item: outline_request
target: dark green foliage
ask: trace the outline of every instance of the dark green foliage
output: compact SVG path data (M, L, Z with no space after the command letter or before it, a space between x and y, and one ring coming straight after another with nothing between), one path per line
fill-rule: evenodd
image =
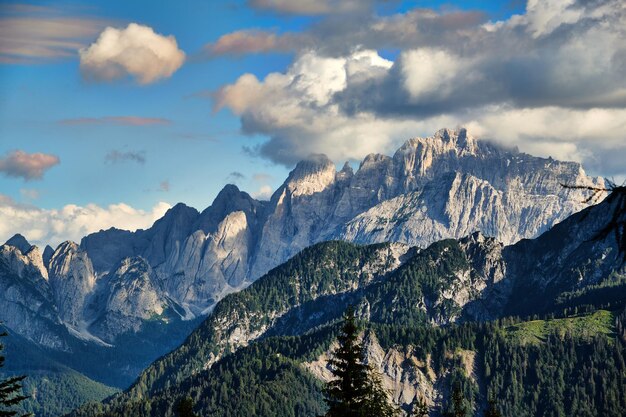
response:
M100 401L117 392L117 390L92 380L77 372L51 359L49 353L33 343L16 334L12 333L6 340L5 349L10 359L0 373L0 378L17 375L27 374L28 378L23 381L23 392L28 398L17 406L15 410L32 413L39 417L56 417L90 401Z
M327 384L326 393L326 399L329 409L325 416L329 417L356 417L362 415L362 410L369 392L369 383L368 366L363 363L363 348L358 342L358 335L359 331L353 309L349 307L344 316L344 321L341 332L338 337L339 346L334 351L329 363L335 378Z
M338 337L339 346L333 351L333 356L329 361L334 379L328 382L325 390L328 409L325 417L364 417L368 416L391 417L397 414L397 410L389 403L388 396L382 387L382 382L380 376L363 363L364 355L363 346L358 342L359 330L356 320L354 309L350 306L344 315L344 319L341 331Z
M193 411L193 400L188 396L181 399L177 404L176 409L177 417L198 417Z
M483 370L482 381L496 398L502 416L528 417L533 416L621 416L626 414L625 343L604 334L584 338L560 337L548 334L539 344L521 344L518 338L509 336L509 330L519 324L519 320L507 319L492 323L471 323L445 328L410 328L372 323L366 331L375 331L379 341L389 346L416 346L424 342L434 362L439 361L441 368L451 369L445 383L451 388L460 385L466 411L483 409L477 387L465 374L460 362L444 358L446 353L459 349L474 350ZM209 370L200 372L178 384L149 398L130 401L114 401L107 405L90 405L71 415L85 417L105 416L120 417L135 415L155 417L171 417L176 415L173 408L177 400L189 395L196 404L195 413L202 416L241 417L253 416L292 417L311 417L325 414L322 385L301 366L301 362L312 360L328 349L339 331L335 325L298 337L273 337L256 342L219 361ZM617 321L626 319L626 313L616 314Z
M443 413L443 417L466 417L469 411L466 402L461 386L460 382L456 382L454 386L451 398L451 402L448 407L448 410Z
M368 416L387 417L391 417L398 416L400 410L390 403L388 393L383 387L381 377L377 372L370 370L369 374L368 391L361 416L370 417Z
M28 397L21 395L22 387L22 382L27 377L22 375L23 376L13 376L0 380L0 417L10 417L17 416L18 412L13 409ZM5 363L5 357L1 354L4 349L4 345L0 342L0 368L4 367ZM4 337L8 336L8 332L0 331L0 337Z
M540 344L519 344L512 341L501 331L494 331L485 333L483 344L483 364L488 388L498 400L501 413L505 416L529 417L534 416L558 416L565 415L585 417L599 416L616 417L626 414L626 366L624 361L625 349L623 342L602 335L585 339L577 339L568 334L564 336L550 335Z
M372 306L372 320L384 323L392 323L396 325L414 326L427 321L426 313L418 304L419 299L436 300L441 292L450 288L451 284L457 279L457 271L469 268L468 262L457 241L451 240L445 240L436 243L410 259L397 271L385 280L375 284L368 288L366 296ZM459 313L458 307L452 302L444 303L432 309L431 313L444 320L449 317Z

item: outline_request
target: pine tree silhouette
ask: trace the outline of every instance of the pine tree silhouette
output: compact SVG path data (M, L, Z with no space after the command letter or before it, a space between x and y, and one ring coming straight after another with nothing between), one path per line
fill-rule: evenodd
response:
M356 320L354 309L350 306L344 314L344 321L341 332L338 338L339 346L333 351L333 358L329 361L335 378L328 383L325 391L327 404L329 408L325 417L367 417L371 416L384 417L391 417L397 415L398 410L388 403L387 394L382 387L380 376L372 371L363 361L364 352L362 346L358 341L359 327Z
M12 408L28 398L20 394L22 387L21 383L27 376L14 376L0 381L0 417L13 417L18 415L18 412L10 409ZM4 349L4 345L0 342L0 368L4 367L5 362L5 358L1 353ZM0 337L5 337L9 334L3 331L0 335ZM26 414L21 417L29 416L32 414Z

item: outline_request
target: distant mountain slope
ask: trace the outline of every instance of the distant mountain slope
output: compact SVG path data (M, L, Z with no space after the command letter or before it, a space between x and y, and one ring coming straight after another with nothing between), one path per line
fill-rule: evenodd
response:
M99 383L88 378L78 372L51 359L49 353L43 350L33 343L12 332L1 341L5 346L3 354L7 357L6 366L0 369L0 377L10 375L28 375L23 384L23 394L29 398L20 404L16 409L32 413L39 417L55 417L66 413L88 402L99 401L114 394L120 390Z

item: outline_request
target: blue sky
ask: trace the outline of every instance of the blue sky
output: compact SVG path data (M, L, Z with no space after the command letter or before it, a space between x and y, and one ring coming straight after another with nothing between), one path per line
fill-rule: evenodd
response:
M624 126L626 88L620 71L626 67L626 49L622 34L626 13L621 1L580 2L576 0L521 1L439 1L311 0L187 1L110 1L1 3L0 12L0 120L0 208L6 220L0 220L0 241L21 228L30 240L43 243L75 238L99 226L145 227L169 205L180 201L203 210L228 181L263 199L282 182L295 162L311 153L326 153L339 165L347 159L356 163L369 152L389 153L410 136L433 134L440 127L468 126L474 135L511 144L536 155L578 160L593 174L623 178L624 137L615 131ZM114 37L114 45L105 42L103 31ZM75 221L76 227L58 225ZM336 73L343 79L336 86Z

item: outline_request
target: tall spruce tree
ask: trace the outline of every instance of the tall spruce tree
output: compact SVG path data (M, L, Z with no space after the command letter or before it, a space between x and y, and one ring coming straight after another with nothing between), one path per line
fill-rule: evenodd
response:
M18 415L18 412L11 409L29 397L21 396L22 385L21 383L27 376L14 376L0 381L0 417L13 417ZM4 349L4 345L0 342L0 368L4 367L5 358L1 353ZM3 331L0 335L0 337L5 337L9 334ZM30 416L30 413L22 416L25 417Z
M452 396L452 402L451 406L448 411L444 412L443 415L445 417L465 417L467 413L467 408L465 404L465 400L460 382L456 382L453 389Z
M392 417L397 415L397 409L388 403L387 392L382 388L380 376L372 371L363 361L364 355L363 347L358 341L359 329L353 308L349 307L344 314L344 323L338 339L339 345L333 353L333 357L329 361L335 378L328 383L325 391L326 395L326 402L329 408L325 417L367 417L371 416L384 417Z

